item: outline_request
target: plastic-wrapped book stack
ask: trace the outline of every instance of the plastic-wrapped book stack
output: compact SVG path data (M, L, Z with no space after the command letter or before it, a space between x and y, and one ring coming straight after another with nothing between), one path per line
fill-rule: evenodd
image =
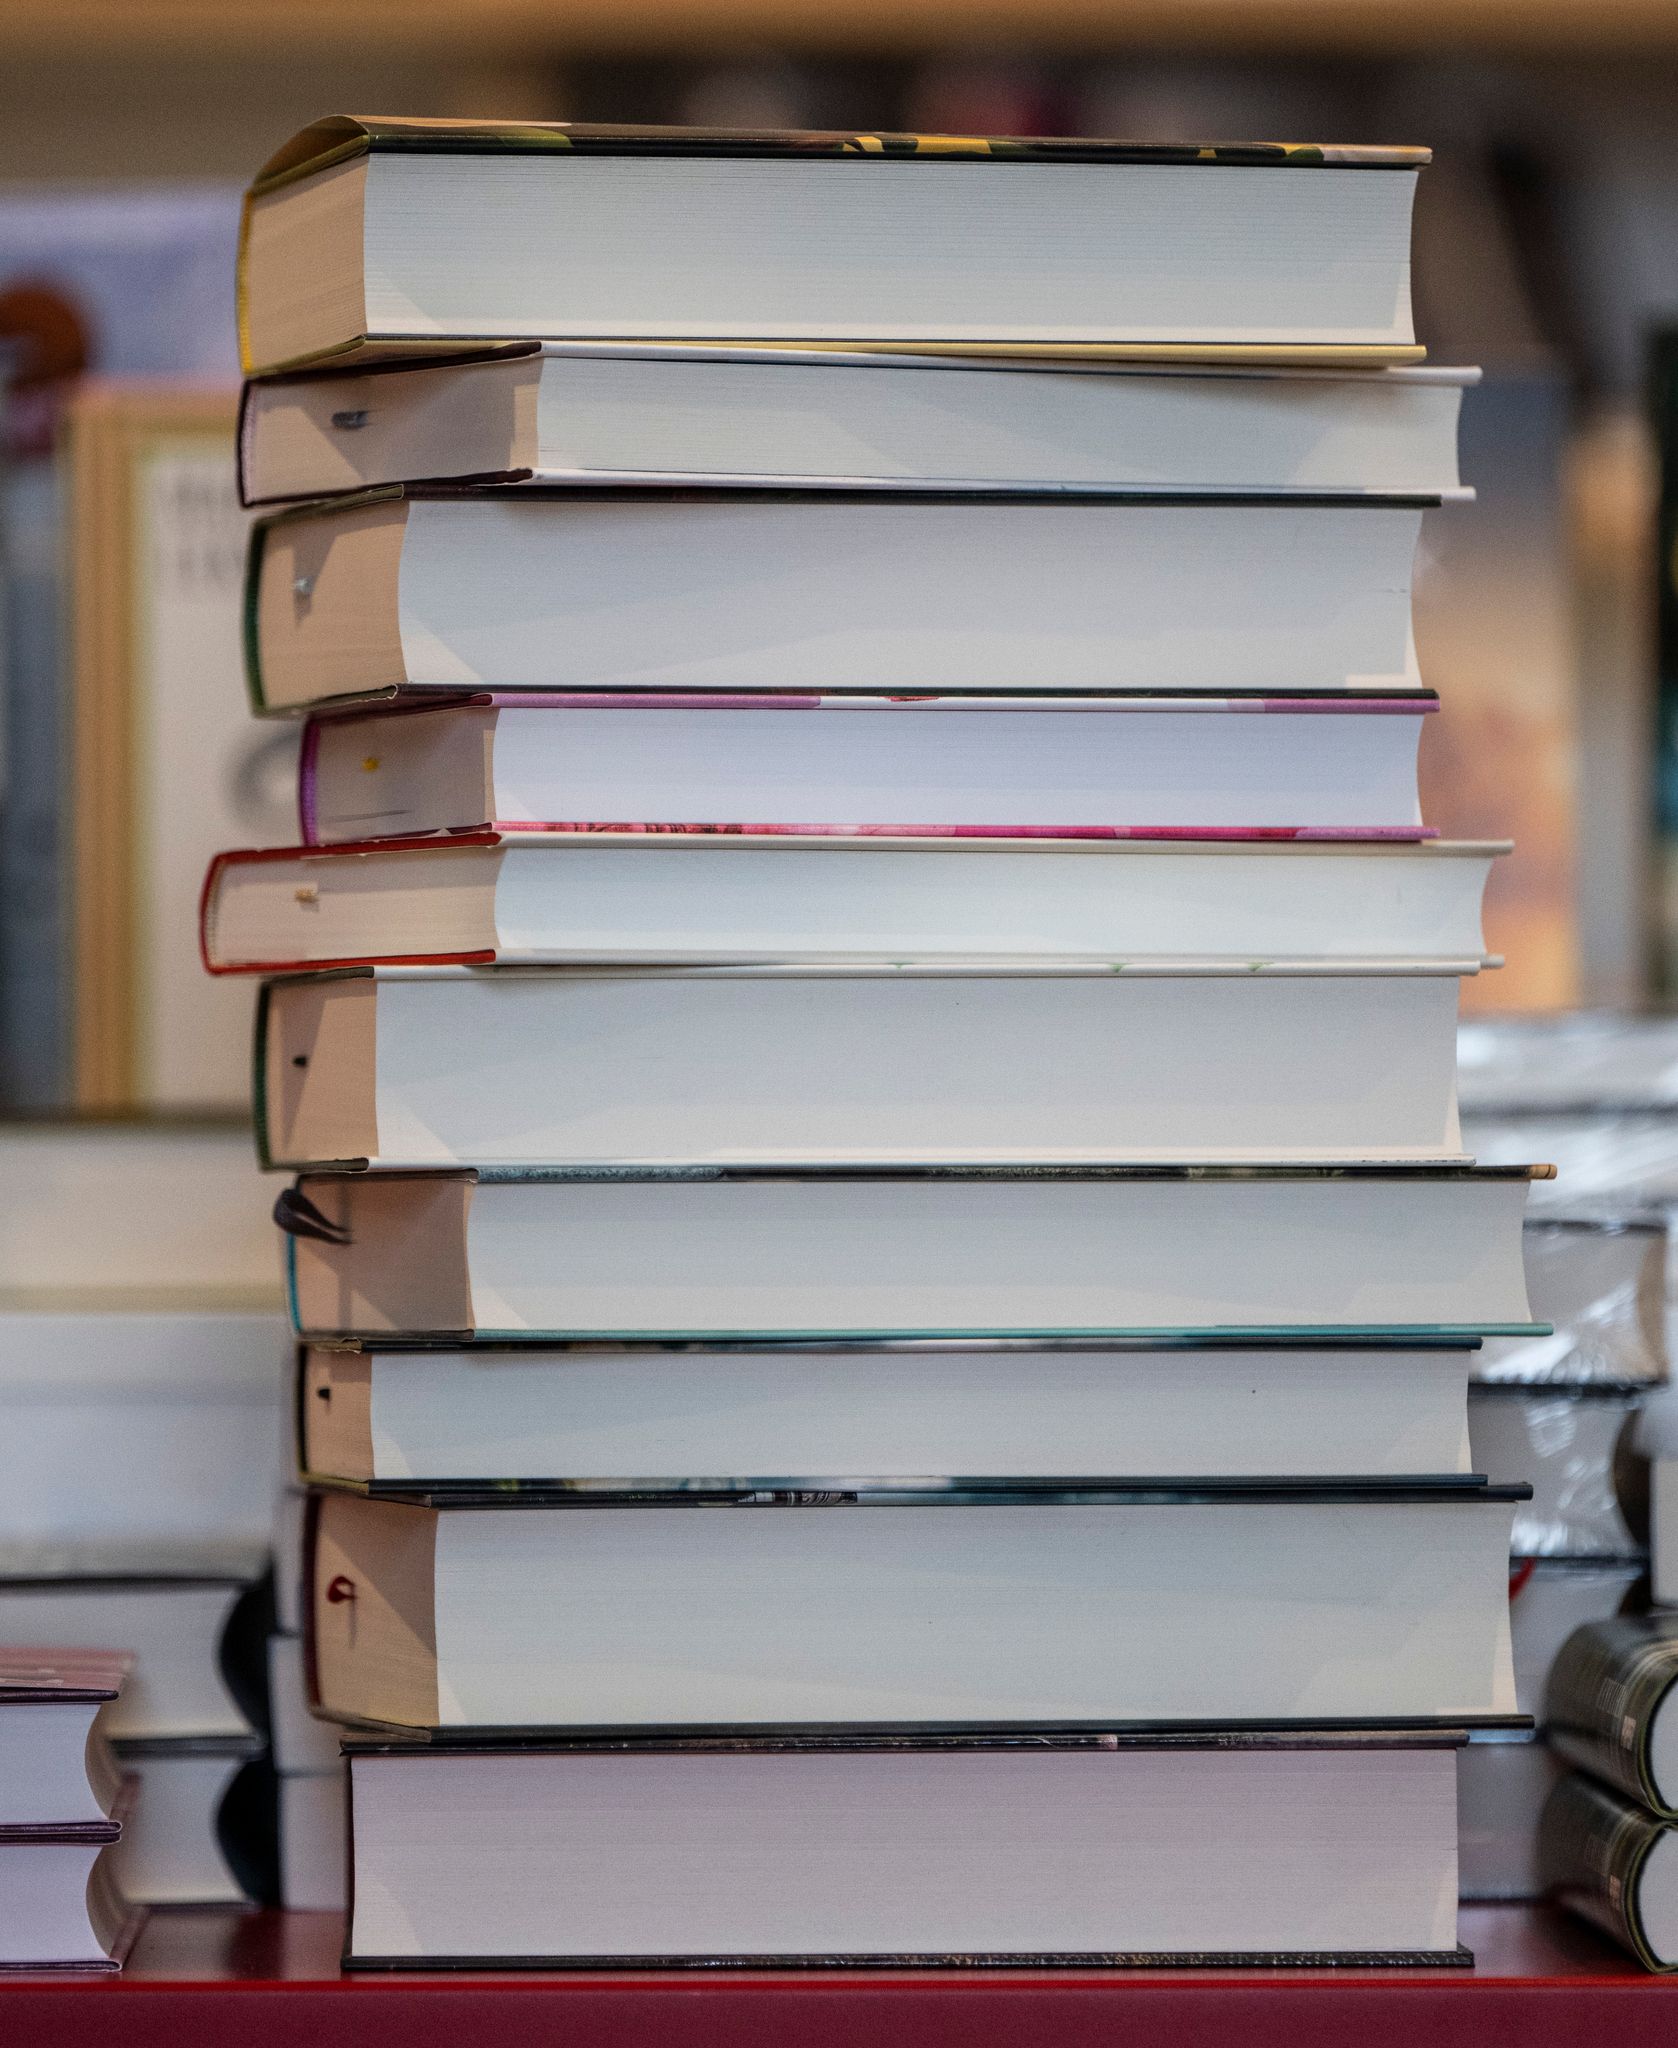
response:
M1527 1265L1534 1310L1552 1325L1549 1335L1487 1345L1469 1405L1475 1463L1493 1476L1518 1471L1534 1483L1534 1500L1517 1517L1511 1563L1511 1624L1520 1705L1539 1723L1536 1740L1472 1745L1462 1768L1463 1884L1467 1897L1534 1898L1546 1888L1539 1847L1539 1817L1562 1768L1546 1738L1546 1694L1555 1657L1574 1630L1644 1606L1650 1590L1652 1511L1660 1496L1671 1320L1668 1217L1678 1186L1678 1098L1672 1086L1678 1031L1666 1020L1600 1013L1465 1024L1459 1043L1465 1140L1486 1160L1514 1159L1532 1145L1558 1164L1558 1179L1537 1189L1527 1224Z
M1481 1341L1536 1338L1521 1259L1529 1165L1476 1165L1457 1128L1457 986L1487 965L1479 898L1498 845L1441 843L1419 814L1415 750L1435 703L1413 657L1409 568L1426 507L1456 495L1455 421L1471 373L1422 365L1408 314L1409 205L1426 153L330 120L279 152L252 188L243 242L244 495L264 508L250 555L247 644L256 710L304 717L300 846L224 855L204 894L206 964L265 978L255 1063L262 1163L276 1170L298 1350L298 1639L275 1662L348 1745L352 1965L1153 1960L1456 1961L1456 1755L1466 1733L1519 1727L1506 1602L1510 1527L1527 1491L1474 1473L1466 1394ZM331 1825L314 1794L285 1803L287 1828ZM298 1736L294 1777L322 1786L322 1752ZM288 1843L299 1888L331 1852Z

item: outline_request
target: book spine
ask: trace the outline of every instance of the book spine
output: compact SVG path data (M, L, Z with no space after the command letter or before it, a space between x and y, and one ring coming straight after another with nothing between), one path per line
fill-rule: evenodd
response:
M1621 1619L1583 1626L1569 1638L1551 1668L1545 1709L1555 1745L1574 1762L1667 1819L1678 1819L1678 1811L1663 1803L1650 1765L1649 1740L1656 1712L1678 1678L1678 1638L1656 1635L1635 1619Z
M1580 1774L1561 1779L1547 1801L1540 1821L1539 1860L1544 1883L1562 1902L1627 1948L1651 1971L1670 1972L1676 1965L1659 1957L1649 1944L1639 1908L1640 1877L1646 1859L1666 1829L1656 1818Z

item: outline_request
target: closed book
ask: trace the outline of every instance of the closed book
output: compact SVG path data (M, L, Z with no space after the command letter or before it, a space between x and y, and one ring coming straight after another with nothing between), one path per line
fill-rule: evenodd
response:
M1678 1684L1678 1616L1662 1613L1643 1616L1621 1615L1583 1625L1565 1642L1552 1667L1545 1706L1553 1743L1570 1760L1668 1820L1678 1818L1678 1713L1673 1712L1673 1687Z
M14 1835L0 1828L0 1976L60 1972L108 1973L120 1970L140 1928L143 1910L122 1892L117 1866L123 1829L131 1822L138 1788L131 1779L120 1787L112 1821L101 1834L85 1828L34 1831Z
M658 1338L1081 1335L1478 1335L1527 1327L1520 1227L1528 1172L1040 1168L750 1172L720 1168L303 1175L275 1211L287 1235L294 1319L302 1335Z
M304 130L264 164L246 203L239 268L240 344L247 371L363 353L405 353L532 338L827 341L1026 348L1095 345L1136 352L1297 357L1325 349L1352 360L1415 357L1409 287L1409 211L1425 150L1317 146L1173 144L331 117Z
M271 849L220 855L206 878L202 915L203 955L212 972L241 973L370 964L685 964L865 962L1099 962L1107 968L1267 965L1472 972L1487 961L1480 904L1497 843L1358 845L977 838L961 839L559 832L495 834L322 849Z
M100 1732L109 1740L162 1738L220 1739L249 1736L256 1702L248 1683L251 1651L259 1649L261 1597L250 1593L248 1579L137 1575L126 1576L0 1577L0 1642L32 1645L32 1658L78 1658L87 1643L116 1643L133 1656L133 1668L119 1695L104 1711Z
M1036 976L857 968L505 972L443 967L266 983L257 1016L258 1134L267 1162L297 1168L333 1163L377 1166L981 1162L1463 1163L1454 1110L1454 977L1336 978L1261 974Z
M120 1559L131 1569L164 1555L214 1570L241 1548L256 1557L268 1541L268 1495L278 1480L280 1393L285 1327L277 1301L267 1314L226 1313L215 1307L81 1313L65 1310L0 1308L0 1397L8 1424L0 1434L0 1569L79 1569Z
M319 845L485 828L544 831L577 824L651 830L701 826L911 836L1428 838L1417 795L1416 752L1432 697L1151 698L1107 693L1080 697L939 695L729 696L589 693L477 696L449 705L414 704L312 717L305 729L299 803L303 839Z
M980 489L1038 485L1093 489L1368 495L1460 493L1455 433L1463 391L1477 371L1405 368L1377 371L1223 370L1016 362L575 343L510 349L489 360L255 380L246 387L240 438L240 490L250 504L307 498L395 483L639 483Z
M1476 1376L1489 1383L1645 1389L1667 1378L1666 1289L1667 1227L1657 1212L1607 1214L1597 1217L1533 1216L1526 1227L1525 1254L1534 1314L1552 1327L1542 1337L1493 1341L1481 1353Z
M1070 1482L1093 1471L1153 1482L1439 1480L1469 1473L1463 1394L1473 1350L1460 1346L1124 1346L1091 1340L926 1342L866 1345L746 1343L429 1347L352 1343L306 1345L298 1357L297 1418L301 1463L312 1476L379 1490L516 1483L529 1489L749 1490L765 1486L831 1489L864 1475L920 1483L937 1474L996 1483L1016 1476Z
M127 1651L9 1647L0 1650L0 1844L41 1839L114 1840L120 1831L118 1807L122 1781L100 1721L126 1684L135 1661Z
M435 1747L356 1744L350 1759L353 1899L345 1962L359 1968L656 1966L909 1964L1457 1963L1454 1749L1450 1739L1219 1738L1152 1744L1108 1735L1078 1740L718 1741Z
M1631 1442L1643 1402L1640 1389L1599 1385L1519 1387L1505 1384L1475 1387L1469 1400L1469 1424L1475 1467L1495 1479L1524 1480L1533 1486L1533 1498L1517 1516L1513 1548L1515 1558L1644 1564L1648 1518L1648 1473Z
M849 1493L704 1504L689 1498L542 1499L498 1492L430 1505L328 1493L317 1501L309 1637L317 1705L332 1719L424 1727L869 1726L1518 1724L1509 1647L1505 1557L1514 1491L1455 1486L1427 1493L1115 1492L1093 1482L1076 1493Z
M270 515L253 525L246 592L247 673L257 709L281 713L335 701L486 691L806 692L1089 692L1414 695L1419 685L1411 623L1411 581L1425 500L1130 499L1106 496L568 489L495 494L395 487Z
M1575 1770L1558 1781L1545 1803L1539 1827L1539 1870L1548 1893L1620 1942L1649 1969L1662 1972L1678 1969L1678 1827Z
M138 1787L134 1814L112 1856L114 1876L125 1896L145 1906L225 1906L274 1902L277 1891L274 1775L256 1739L131 1741L119 1745L118 1755Z

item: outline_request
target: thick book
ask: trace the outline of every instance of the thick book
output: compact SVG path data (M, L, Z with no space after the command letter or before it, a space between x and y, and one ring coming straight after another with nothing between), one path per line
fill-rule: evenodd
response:
M1420 684L1410 617L1413 563L1426 500L1141 499L1072 493L996 494L532 489L514 493L396 487L271 514L253 525L246 595L246 667L256 708L281 714L336 701L488 691L987 693L1178 692L1275 696L1383 692L1412 697Z
M275 1305L266 1315L225 1313L213 1308L122 1312L0 1308L0 1401L7 1425L0 1432L0 1569L86 1569L89 1558L122 1559L132 1568L161 1555L212 1565L239 1548L258 1556L268 1540L269 1499L278 1481L278 1383L285 1331L276 1291Z
M124 1895L138 1904L171 1907L274 1904L277 1891L274 1773L257 1739L122 1741L117 1754L138 1788L134 1814L112 1856L114 1876Z
M420 1727L946 1726L1519 1725L1510 1657L1505 1552L1516 1489L1440 1488L1428 1493L1119 1492L1088 1481L1077 1493L867 1492L736 1499L486 1495L393 1501L326 1493L316 1501L309 1637L316 1704L331 1719Z
M9 1975L65 1972L108 1973L120 1970L138 1932L144 1911L123 1892L117 1867L123 1832L131 1821L137 1789L132 1782L122 1785L112 1817L102 1834L86 1828L13 1832L0 1827L0 1984Z
M1662 1215L1651 1211L1639 1216L1610 1213L1600 1218L1539 1216L1528 1221L1524 1255L1534 1315L1551 1327L1544 1336L1488 1342L1479 1357L1475 1376L1490 1383L1557 1386L1651 1387L1668 1379L1666 1308L1667 1227Z
M86 1643L117 1643L133 1655L133 1668L117 1698L104 1711L100 1729L107 1740L248 1737L259 1703L248 1682L260 1641L265 1603L244 1581L198 1577L88 1577L0 1578L0 1642L32 1645L31 1657L79 1659Z
M1414 970L1468 974L1489 963L1480 917L1486 879L1503 843L1366 844L993 838L951 839L698 833L476 833L451 838L223 853L207 872L200 922L204 960L212 973L252 973L363 965L493 965L1078 962L1114 969L1271 965L1347 971Z
M116 1814L122 1781L99 1721L128 1681L135 1660L128 1652L72 1648L0 1647L0 1843L40 1838L114 1841L121 1829Z
M1678 1828L1580 1772L1570 1772L1555 1785L1545 1804L1539 1826L1539 1870L1547 1892L1628 1948L1649 1970L1668 1972L1678 1968Z
M246 200L238 278L240 349L247 372L352 355L447 351L510 340L575 338L880 343L1008 350L1091 346L1136 354L1376 361L1417 357L1410 306L1409 235L1414 187L1427 150L1306 145L1137 144L1109 141L336 117L314 122L267 161Z
M1224 370L1058 363L942 361L916 357L593 344L512 348L489 360L256 380L246 386L239 447L241 493L247 503L274 503L398 483L625 483L977 489L1033 487L1319 495L1461 495L1455 438L1463 390L1478 380L1474 370L1404 368L1381 371Z
M1078 1740L718 1741L449 1746L355 1744L350 1759L353 1900L344 1961L353 1968L807 1965L1331 1963L1458 1963L1470 1960L1456 1945L1454 1746L1451 1738L1235 1737L1153 1743L1107 1735Z
M1583 1625L1564 1644L1551 1669L1546 1706L1553 1744L1569 1759L1668 1820L1678 1819L1678 1713L1673 1712L1674 1686L1678 1684L1678 1615L1660 1613L1644 1616L1620 1616Z
M265 1163L295 1168L339 1164L381 1167L830 1163L1463 1163L1454 1103L1456 980L1452 976L1038 975L852 968L508 972L396 969L265 983L257 1017L257 1133Z
M279 1198L295 1323L303 1336L644 1337L1114 1335L1481 1335L1530 1327L1520 1249L1528 1169L1406 1171L1047 1168L779 1172L711 1168L305 1175Z
M1417 751L1432 697L1240 698L873 696L583 694L473 697L450 705L413 704L311 717L305 729L298 791L302 838L318 845L481 829L545 831L576 824L645 830L687 827L845 833L909 836L1428 838L1417 791Z
M1512 1554L1516 1558L1645 1563L1648 1516L1648 1468L1633 1446L1644 1393L1637 1387L1490 1384L1473 1389L1468 1410L1474 1467L1495 1479L1524 1480L1533 1487L1533 1498L1517 1516Z
M1372 1345L1183 1346L980 1341L855 1344L732 1343L488 1347L313 1344L300 1348L295 1385L299 1462L312 1477L379 1491L515 1483L529 1490L829 1490L858 1480L1073 1481L1093 1471L1137 1481L1415 1481L1466 1478L1471 1465L1463 1413L1471 1347Z

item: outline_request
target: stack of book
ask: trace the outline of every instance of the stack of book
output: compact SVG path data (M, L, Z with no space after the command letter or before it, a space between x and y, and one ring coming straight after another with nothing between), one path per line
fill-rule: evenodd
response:
M305 1658L316 1712L351 1729L352 1964L1203 1958L1456 1960L1456 1749L1465 1730L1516 1724L1505 1577L1515 1488L1470 1471L1465 1393L1476 1340L1533 1334L1521 1263L1528 1166L1477 1168L1461 1145L1454 1084L1457 983L1487 964L1478 903L1497 846L1441 844L1420 818L1410 564L1425 507L1459 490L1452 445L1464 374L1414 368L1406 252L1418 153L330 121L279 153L252 191L243 246L244 490L267 506L251 550L247 633L256 708L305 714L301 846L223 856L207 879L203 942L212 971L265 975L255 1069L263 1162L297 1174L283 1195L307 1480Z
M70 1651L0 1649L0 1972L63 1969L107 1971L120 1968L139 1918L124 1896L115 1871L117 1850L133 1808L135 1787L114 1760L103 1726L131 1670L125 1654L82 1649Z
M206 1903L269 1895L273 1826L264 1759L268 1509L280 1473L284 1325L265 1207L248 1174L248 1138L238 1128L195 1124L35 1123L0 1130L0 1393L0 1644L73 1655L90 1643L132 1652L135 1668L100 1725L141 1795L110 1861L124 1895L136 1903Z
M1495 1477L1517 1473L1533 1481L1536 1497L1516 1518L1511 1565L1511 1623L1519 1703L1539 1721L1537 1740L1472 1744L1461 1761L1462 1879L1466 1897L1535 1899L1546 1886L1540 1851L1540 1815L1562 1767L1547 1740L1546 1700L1556 1655L1575 1629L1644 1605L1653 1542L1655 1596L1662 1597L1658 1509L1663 1486L1660 1446L1668 1366L1667 1198L1678 1130L1672 1086L1678 1034L1663 1020L1605 1015L1473 1022L1460 1035L1461 1101L1466 1139L1481 1158L1515 1160L1531 1145L1563 1164L1558 1180L1542 1189L1527 1223L1527 1265L1533 1310L1552 1326L1548 1335L1485 1346L1469 1407L1474 1464Z

